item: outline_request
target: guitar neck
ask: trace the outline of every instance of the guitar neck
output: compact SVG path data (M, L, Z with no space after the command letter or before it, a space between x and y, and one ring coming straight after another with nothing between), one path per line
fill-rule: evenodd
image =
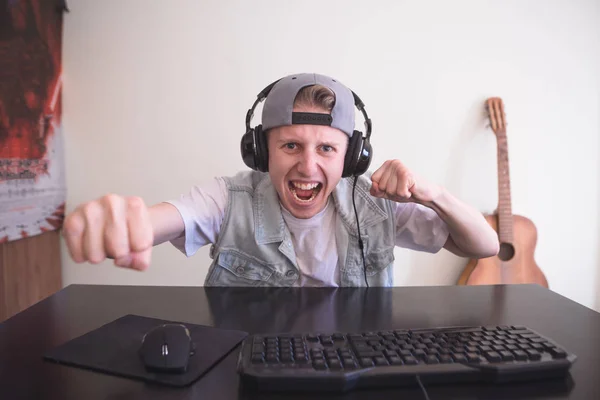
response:
M498 169L498 194L499 198L498 209L498 228L499 238L501 243L512 243L513 239L513 225L511 199L510 180L507 139L506 135L497 135L497 149L498 153L497 157Z

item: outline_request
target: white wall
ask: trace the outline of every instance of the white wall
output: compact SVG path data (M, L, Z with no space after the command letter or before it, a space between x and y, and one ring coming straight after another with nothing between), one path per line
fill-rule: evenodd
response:
M555 291L585 305L600 309L600 225L599 204L600 62L600 7L597 1L391 1L244 1L70 0L64 33L64 116L67 162L68 212L78 204L109 192L142 196L149 204L178 196L192 185L217 175L229 175L245 167L238 154L245 113L260 89L281 76L300 71L315 71L335 76L360 94L374 123L375 168L390 158L400 158L419 173L442 184L483 212L492 212L497 205L496 144L482 108L486 96L501 96L506 103L514 212L532 218L540 233L535 257ZM188 260L167 244L155 248L151 270L141 273L119 269L107 262L97 266L73 264L63 246L65 285L76 283L162 285L201 285L210 262L206 248ZM397 249L396 285L453 285L467 262L444 251L433 256Z

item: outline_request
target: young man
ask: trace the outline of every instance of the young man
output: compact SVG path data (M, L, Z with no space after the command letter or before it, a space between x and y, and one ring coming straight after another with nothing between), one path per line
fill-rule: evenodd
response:
M77 262L97 263L109 256L118 266L144 270L150 263L152 246L168 240L188 256L210 242L212 263L204 283L208 286L391 286L393 282L394 247L399 246L419 251L436 252L443 247L459 256L479 258L497 254L499 245L496 233L487 223L480 212L458 200L442 187L425 181L414 174L399 160L388 160L373 173L367 172L371 155L369 150L370 120L367 125L367 137L354 129L355 103L367 118L362 103L351 90L332 78L316 74L298 74L285 77L263 90L245 119L248 131L242 139L242 155L246 164L255 170L242 172L232 177L216 178L204 185L194 187L179 199L147 207L141 199L108 195L80 206L65 219L64 234L72 258ZM253 129L249 124L255 105L264 99L262 124Z

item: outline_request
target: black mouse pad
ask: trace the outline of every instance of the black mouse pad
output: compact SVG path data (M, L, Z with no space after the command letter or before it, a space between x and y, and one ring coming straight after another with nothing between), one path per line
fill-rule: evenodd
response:
M185 386L191 384L202 376L237 347L248 334L247 332L228 329L223 329L175 321L168 321L135 315L127 315L72 340L49 351L42 357L46 360L120 376L173 386ZM187 371L181 374L165 373L159 373L147 371L142 361L139 351L144 334L152 328L165 323L182 323L188 327L192 341L195 345L195 353L190 357Z

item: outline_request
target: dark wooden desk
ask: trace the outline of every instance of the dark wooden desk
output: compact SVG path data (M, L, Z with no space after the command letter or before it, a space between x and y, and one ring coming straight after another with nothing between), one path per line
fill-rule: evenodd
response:
M167 388L43 361L42 354L47 350L129 313L165 319L257 332L276 332L298 330L328 330L351 331L459 325L526 325L554 339L579 357L566 380L502 386L469 385L427 386L430 399L539 399L543 398L600 399L600 314L541 287L532 285L469 287L460 286L351 289L226 289L190 287L93 286L72 285L0 324L0 399L209 399L213 400L242 398L291 399L309 398L317 399L322 396L280 395L254 396L240 389L235 369L237 352L233 353L194 385L184 389ZM382 398L407 399L424 399L423 393L415 387L405 389L356 392L343 396L332 396L323 398L365 399Z

